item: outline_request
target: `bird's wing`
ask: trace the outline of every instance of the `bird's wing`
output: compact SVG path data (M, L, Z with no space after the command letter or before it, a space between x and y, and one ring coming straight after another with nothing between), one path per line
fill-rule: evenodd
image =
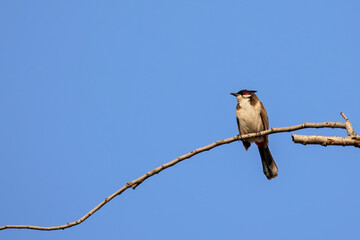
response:
M237 123L239 134L241 134L240 127L240 122L238 118L239 117L236 117Z
M246 151L248 150L251 145L252 144L245 140L242 140L242 142ZM241 136L240 123L239 118L236 116L237 124L239 133ZM237 110L238 109L240 108L239 103L237 106Z
M269 128L269 122L268 118L267 113L263 104L260 101L261 107L260 111L260 115L263 125L264 129L262 130L268 130ZM266 142L268 142L268 137L267 135L265 136Z
M240 121L237 115L236 117L237 123L239 134L241 134L240 125ZM239 109L240 111L240 106L238 103L236 107L236 113Z

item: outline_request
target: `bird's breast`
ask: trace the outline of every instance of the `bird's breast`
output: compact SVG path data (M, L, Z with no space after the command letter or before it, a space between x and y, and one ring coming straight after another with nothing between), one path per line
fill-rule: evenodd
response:
M264 129L260 113L260 105L259 103L254 106L253 106L249 103L244 102L246 103L239 105L241 106L237 108L236 113L239 122L241 134L245 134L249 133L258 132L264 130Z

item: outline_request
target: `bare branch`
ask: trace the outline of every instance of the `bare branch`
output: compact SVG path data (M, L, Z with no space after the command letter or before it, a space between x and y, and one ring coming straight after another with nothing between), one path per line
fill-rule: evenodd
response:
M338 122L325 122L321 123L305 123L294 126L277 128L272 128L268 130L256 133L235 136L230 138L219 140L206 146L196 149L175 159L156 168L148 172L142 176L134 180L127 183L121 188L108 197L78 220L63 225L47 227L28 225L5 225L0 227L0 230L9 229L26 229L43 230L47 231L54 230L66 229L79 224L83 222L93 214L114 198L122 193L129 188L135 189L139 185L148 178L154 175L159 173L165 169L170 167L182 161L202 152L211 150L213 148L236 141L254 137L267 135L276 133L285 132L289 132L298 130L306 128L340 128L347 129L346 123ZM314 144L323 144L323 142L319 143L311 143ZM359 141L352 140L358 144Z
M319 144L323 146L332 145L350 146L354 146L360 148L360 140L356 140L351 138L352 137L339 137L333 136L335 137L325 136L320 136L312 135L314 136L292 134L292 138L295 143L300 143L305 145L310 144Z

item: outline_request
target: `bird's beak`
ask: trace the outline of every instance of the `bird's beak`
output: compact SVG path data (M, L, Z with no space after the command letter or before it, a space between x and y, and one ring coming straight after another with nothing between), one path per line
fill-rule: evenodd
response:
M236 93L229 93L232 95L236 97L237 97L238 94Z

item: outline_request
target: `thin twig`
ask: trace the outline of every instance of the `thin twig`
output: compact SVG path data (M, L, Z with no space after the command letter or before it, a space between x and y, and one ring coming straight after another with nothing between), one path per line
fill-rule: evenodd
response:
M165 169L170 167L182 161L202 152L211 150L213 148L236 141L249 138L267 135L276 133L285 132L289 132L298 130L306 128L341 128L345 129L346 127L345 123L339 122L325 122L321 123L305 123L294 126L277 128L272 128L268 130L256 133L253 133L240 136L236 136L229 138L217 141L208 145L194 150L173 160L158 167L148 172L142 176L134 180L127 183L121 188L108 197L78 220L63 225L47 227L28 225L5 225L0 227L0 230L9 229L29 229L50 231L51 230L57 230L69 228L79 224L83 222L110 201L117 196L121 194L130 187L134 189L138 186L144 181L148 178L154 175L159 173Z
M346 121L345 124L348 136L350 137L357 138L359 137L355 131L354 130L351 123L348 118L347 118L343 112L340 112L341 115L345 120Z

